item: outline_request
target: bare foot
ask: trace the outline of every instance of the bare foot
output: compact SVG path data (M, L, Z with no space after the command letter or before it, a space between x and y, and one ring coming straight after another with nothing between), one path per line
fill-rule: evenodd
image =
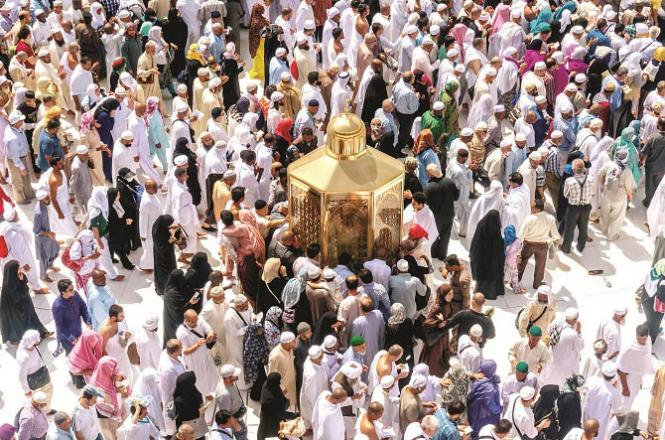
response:
M46 276L46 277L42 279L44 281L48 283L53 283L51 282L55 281L48 276Z
M60 272L61 270L60 268L56 267L50 267L50 269L54 272Z
M113 281L120 282L118 281L122 281L126 278L125 277L124 275L119 275L115 278L111 279Z
M50 293L50 290L48 288L44 287L45 288L36 289L35 288L34 293L38 295L39 294L46 294Z

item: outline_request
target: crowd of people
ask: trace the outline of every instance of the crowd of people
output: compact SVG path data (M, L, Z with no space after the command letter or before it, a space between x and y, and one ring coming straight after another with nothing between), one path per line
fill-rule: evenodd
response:
M392 0L100 0L6 0L0 8L0 255L1 266L0 331L5 348L14 352L24 395L2 397L25 403L16 414L3 414L0 439L109 440L296 438L323 440L625 439L663 436L665 369L651 357L665 311L665 92L665 13L658 0ZM289 225L288 165L325 144L330 120L345 112L354 112L366 127L366 145L404 162L404 207L399 250L377 246L367 261L342 251L334 261L322 261L322 242L306 243ZM612 315L603 317L593 340L582 337L580 310L560 307L557 292L545 282L548 259L556 264L558 251L584 259L585 245L592 240L617 241L627 228L626 213L641 204L648 208L645 223L655 251L635 296L615 305ZM164 309L143 311L138 331L131 331L114 287L133 271L149 282ZM495 325L489 301L506 294L528 297L511 330ZM57 383L43 354L51 338L66 361L71 383ZM642 426L634 404L644 378L655 374L647 426ZM519 334L508 353L484 352L487 340L514 335ZM75 408L62 408L59 396L66 386L80 395ZM52 321L44 326L32 300L47 298ZM468 249L469 261L448 251L452 236ZM643 323L624 331L628 311L644 314ZM249 411L259 416L256 434L247 428ZM497 376L497 363L507 363L508 375ZM533 276L523 277L533 256ZM589 223L598 223L599 234L590 234ZM202 244L214 240L212 254Z

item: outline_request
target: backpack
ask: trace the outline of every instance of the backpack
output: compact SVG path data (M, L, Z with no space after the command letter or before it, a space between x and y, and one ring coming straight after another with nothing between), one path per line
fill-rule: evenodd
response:
M79 240L77 240L65 248L61 257L62 264L74 272L79 272L84 264L83 260L78 260L76 261L71 259L71 255L70 254L71 250L71 246Z
M7 244L5 239L4 236L0 235L0 258L3 258L7 257L9 253L8 250Z
M528 332L533 325L533 323L537 322L539 319L543 317L547 310L548 306L546 306L541 313L537 318L533 320L529 320L526 329L527 334ZM527 306L523 307L517 314L514 322L515 328L519 330L519 322L521 315L525 310L528 305L527 303Z

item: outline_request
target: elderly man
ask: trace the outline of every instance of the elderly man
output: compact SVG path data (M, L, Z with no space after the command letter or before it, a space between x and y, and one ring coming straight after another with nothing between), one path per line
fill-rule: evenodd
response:
M86 287L87 308L91 319L91 326L94 331L98 331L103 322L107 319L110 307L117 302L106 282L106 275L104 271L96 268L92 270L92 275Z
M30 171L32 168L32 160L30 156L29 144L24 131L22 129L26 117L18 111L14 111L9 115L8 124L4 130L3 139L5 150L7 164L15 202L21 204L29 204L35 195L31 185Z
M409 265L406 260L400 259L397 263L398 274L391 276L389 281L392 303L398 302L404 305L406 312L406 317L413 320L417 314L417 308L415 299L415 295L425 296L427 288L420 280L409 273Z
M550 325L548 332L549 338L549 345L552 351L552 357L557 360L551 364L547 372L547 379L542 383L552 384L563 386L568 378L579 373L579 368L581 357L581 352L584 347L584 340L581 334L581 324L578 311L574 308L568 308L565 312L565 319L556 321Z
M219 374L211 354L206 345L215 341L216 336L208 324L203 319L199 319L198 314L193 310L187 310L184 314L184 321L178 328L176 332L176 336L181 343L183 348L183 357L185 365L190 370L196 371L197 378L196 383L197 389L205 396L214 392L217 382L219 378Z
M215 345L211 349L215 363L219 364L227 361L226 340L224 323L226 314L230 306L225 301L225 294L224 287L220 286L215 286L210 289L208 293L208 300L205 304L201 313L201 317L209 324L217 337Z
M71 163L71 169L69 181L69 187L75 198L79 208L83 213L87 213L87 205L92 193L93 183L93 179L91 169L91 161L88 147L84 145L78 145L76 148L76 155Z
M181 359L182 355L182 344L176 339L172 339L165 342L165 347L160 356L158 367L160 392L163 404L163 411L166 427L165 431L170 435L174 433L176 429L175 421L168 416L167 406L173 402L173 394L178 376L186 371L186 367Z
M482 349L479 344L482 340L483 332L482 327L478 324L474 324L470 329L468 334L463 334L459 337L457 351L457 356L460 362L468 372L473 373L479 372L482 360L483 360Z
M139 269L147 274L152 273L154 268L153 251L153 239L152 230L154 223L161 214L162 210L161 204L156 194L158 189L157 184L154 180L148 179L145 183L145 191L141 198L141 202L139 208L139 234L143 250L143 254L139 263Z
M524 386L518 394L514 394L510 399L504 415L513 423L513 427L509 434L512 437L523 435L529 438L536 438L541 430L548 428L551 423L551 418L546 418L536 423L533 412L531 408L536 399L535 398L536 393L534 388L529 386Z
M253 321L253 310L248 300L244 295L236 294L233 298L229 309L225 315L224 323L227 353L228 353L228 363L238 368L243 368L243 337L248 327ZM245 390L250 384L245 384L242 374L238 382L239 388Z
M126 130L122 132L120 139L116 140L113 150L112 161L112 178L114 183L116 182L119 170L123 168L127 168L133 172L137 170L139 158L132 146L134 140L134 136L133 132L129 130Z
M18 427L17 438L22 439L33 439L44 438L48 430L48 421L45 409L48 405L48 399L47 394L41 391L37 391L31 395L31 398L20 411ZM56 410L52 410L54 414Z
M296 374L294 362L294 355L293 351L296 344L296 338L294 334L290 332L285 332L280 335L280 343L269 353L268 368L268 373L276 372L280 373L282 387L285 391L285 395L289 401L291 408L295 408L297 404L296 383Z
M617 373L617 365L612 361L607 361L602 365L601 372L601 377L598 376L590 378L584 387L585 391L585 397L582 409L583 420L595 419L599 422L598 438L608 438L607 432L614 412L622 408L621 397L621 392L615 385Z
M173 212L175 222L182 226L189 237L186 248L182 250L180 260L183 261L191 257L195 252L197 247L196 232L199 225L197 209L193 202L192 196L186 184L188 176L187 169L177 168L174 173L176 181L173 185L173 190L171 196L171 205Z
M322 366L323 354L321 347L314 345L309 348L307 358L304 362L302 387L300 393L300 398L299 403L301 414L306 427L310 428L312 424L313 413L317 398L329 389L329 385L325 368Z
M148 129L145 116L146 110L146 104L138 103L134 106L134 110L130 115L128 119L128 128L133 134L133 141L132 146L135 156L140 158L136 168L140 167L145 175L159 184L163 181L154 167L150 153L150 147L148 137Z
M37 272L37 263L33 251L32 238L30 233L19 220L17 212L11 207L6 207L4 213L5 221L0 224L0 236L4 237L8 253L6 257L1 260L3 265L12 260L16 260L23 269L29 285L34 289L36 294L43 294L48 293L49 289L45 287L41 288Z
M342 414L341 405L351 397L347 393L342 387L334 389L332 392L326 390L319 396L315 403L312 413L312 422L311 422L313 433L312 435L314 440L338 440L346 438L344 417ZM347 434L352 435L353 431Z
M51 231L48 206L51 202L47 191L39 190L36 195L38 202L35 206L32 231L35 236L35 248L36 256L39 261L40 278L46 282L54 282L47 274L48 269L54 270L53 264L59 253L59 245L55 238L55 233Z
M236 440L247 440L247 427L243 419L246 412L246 407L244 403L240 392L236 384L241 373L241 369L229 364L221 366L221 376L222 380L218 383L215 393L215 397L218 411L224 411L236 418L240 426L240 430L233 433Z
M577 249L581 254L587 242L589 217L591 209L591 204L595 191L595 185L591 177L586 174L584 161L580 159L575 159L572 164L573 172L573 176L567 178L564 183L563 195L568 201L569 206L567 207L565 217L565 228L563 242L560 249L565 253L570 253L575 229L576 227L579 231L577 242Z

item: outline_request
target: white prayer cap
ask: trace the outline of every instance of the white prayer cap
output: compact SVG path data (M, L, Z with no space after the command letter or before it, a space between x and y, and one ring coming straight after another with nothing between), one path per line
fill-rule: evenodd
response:
M409 268L408 262L406 260L402 259L400 259L397 263L397 265L396 265L399 272L407 272Z
M474 135L473 134L473 130L469 127L465 127L460 131L460 135L463 137L466 137Z
M187 164L188 163L188 159L187 156L183 155L177 155L173 160L175 165L178 166L183 166Z
M334 335L328 335L324 338L323 343L323 348L330 350L335 349L336 346L338 342L337 339Z
M49 50L45 47L42 47L38 52L38 56L39 58L44 57L50 55L50 54Z
M236 294L233 299L232 302L234 305L238 305L245 304L248 300L246 296L242 294ZM180 157L182 156L177 156Z
M79 145L77 146L76 147L76 154L86 154L89 152L89 148L85 145Z
M512 142L507 138L505 138L501 140L500 144L500 148L504 148L510 146L512 146Z
M570 83L566 85L565 90L567 92L577 92L577 87L574 83Z
M177 85L176 91L179 93L183 93L187 91L187 85L182 83ZM116 88L116 92L117 94L117 90Z
M25 116L21 113L17 111L12 111L14 112L11 112L8 118L10 125L12 125L24 120Z
M1 85L9 81L9 79L4 75L0 75L0 85Z
M439 101L435 101L432 107L432 109L435 111L440 111L444 109L444 105L443 102Z
M605 362L604 362L601 368L601 371L603 375L610 378L614 377L617 373L617 367L614 361L607 361Z
M540 161L542 158L541 153L538 151L534 151L530 153L528 157L531 160L536 161Z
M574 111L574 109L571 103L567 102L564 102L561 106L560 110L562 114L563 113L569 113Z
M296 39L296 43L300 45L305 43L308 42L308 37L303 34L299 34Z
M36 16L40 16L38 15L44 14L44 10L42 9L37 9L34 11L34 15Z
M488 68L486 72L486 76L490 76L495 77L497 74L497 70L495 68L491 67L489 68Z
M202 67L197 70L197 76L202 76L206 75L206 77L209 73L209 70L205 68Z
M532 400L535 396L536 392L534 388L530 386L525 386L523 387L522 387L519 393L521 399L527 401L528 401Z
M524 84L525 90L529 91L537 88L537 84L534 81L530 80L526 80Z
M549 150L547 146L542 145L536 150L541 154L541 158L545 158L548 154Z
M290 82L292 78L290 73L286 72L282 72L280 79L285 82Z
M323 275L324 280L332 280L336 277L336 273L333 269L329 268L325 268L322 273Z
M559 51L557 51L553 53L551 57L559 64L563 64L564 62L564 56L563 52Z
M616 18L617 14L615 11L611 10L607 12L606 12L605 16L608 21L612 21Z
M440 34L440 26L438 25L432 25L431 27L430 25L429 31L430 35L436 36Z
M476 337L480 337L483 335L483 331L482 327L478 324L475 324L470 328L469 333L470 335Z
M563 138L563 133L559 130L555 130L551 132L550 137L553 139L559 139Z
M494 112L497 113L505 112L505 106L501 104L497 104L499 105L495 105Z
M347 71L343 71L338 74L338 77L344 79L350 76L350 73Z
M535 297L536 296L540 294L549 295L552 293L552 290L550 286L544 284L540 286L539 286L535 293Z
M522 14L522 13L518 8L514 8L512 9L511 10L511 18L515 19L517 18L521 18Z
M257 90L258 89L258 85L257 83L253 81L249 81L246 86L246 90L249 92L252 92Z
M547 102L547 100L545 96L539 95L535 97L535 103L538 104L543 104Z
M295 336L292 332L286 331L288 332L283 332L280 336L280 343L285 344L292 342L295 340Z
M5 208L5 214L4 216L6 220L13 220L17 217L17 213L15 209L11 206L9 206Z
M48 398L46 393L42 391L37 391L32 394L32 401L38 404L45 404L48 402Z
M126 94L126 90L124 87L120 86L116 87L116 88L114 93L119 96L125 96ZM182 84L185 88L186 91L186 85ZM180 86L181 85L177 86L180 87Z
M128 10L124 9L118 12L118 17L121 19L128 18L130 17L130 13Z
M589 127L592 129L602 128L603 126L603 124L602 120L598 118L595 118L590 121Z
M221 286L216 286L209 290L208 294L211 298L214 297L219 297L223 295L224 293L224 288Z
M458 64L455 68L454 70L459 73L464 73L466 69L464 65L462 64Z
M59 6L63 6L63 4L64 4L62 0L55 0L53 3L54 7Z
M635 25L636 34L639 38L640 35L648 34L649 30L649 26L644 23L638 23L636 24Z
M276 91L271 94L270 98L272 102L276 102L281 100L284 99L284 95L282 92Z
M411 378L409 384L411 387L419 389L422 388L426 387L427 383L427 380L425 376L418 374L414 374Z
M515 141L522 142L526 142L527 139L526 138L525 134L521 132L517 132L515 136Z
M579 313L577 309L573 307L570 307L565 310L565 318L568 319L574 319L578 317L579 315Z
M490 14L485 11L483 12L482 12L479 18L480 21L488 21L490 18Z
M134 141L134 136L132 131L128 130L124 130L121 134L121 139L124 140Z
M581 84L587 81L587 77L586 75L582 73L579 73L575 75L574 79L575 83Z
M227 364L222 366L221 370L221 374L222 378L235 377L240 377L241 371L241 369L234 366L230 364Z
M381 378L380 382L380 386L384 389L388 389L392 388L395 382L395 378L391 375L386 375Z
M483 121L478 121L480 122L477 122L474 128L475 131L482 130L486 130L488 129L488 125L487 123Z
M453 58L459 55L459 51L457 49L453 48L447 52L447 58Z
M332 18L338 15L340 15L339 9L335 7L330 7L326 12L326 14L328 18Z
M181 101L177 101L179 102L176 105L176 113L184 113L188 111L189 111L189 109L188 105Z
M223 140L219 140L215 142L214 147L214 148L221 149L226 147L227 146L227 142Z
M624 305L616 305L614 308L614 314L617 315L623 316L624 315L627 313L627 307Z
M159 319L157 314L151 313L145 318L144 323L143 322L142 327L147 330L156 330L158 325Z
M233 179L236 177L235 173L233 169L227 169L223 174L223 179Z
M40 201L46 199L44 198L48 197L48 193L45 191L40 189L35 193L35 197Z
M516 54L517 52L516 48L515 48L511 46L509 47L507 47L503 52L503 56L506 57L512 56Z
M312 359L316 359L323 355L323 351L321 347L317 345L314 345L309 348L308 353L309 357Z
M578 35L583 33L584 32L584 28L583 27L579 25L576 25L571 28L571 33L576 34Z
M314 30L316 27L315 22L312 20L306 20L304 23L304 29L307 30Z
M222 85L222 81L221 80L219 77L214 77L209 83L208 87L209 89L213 89L218 87Z
M415 34L413 33L418 33L418 28L414 25L408 25L405 29L405 33L408 35Z
M319 278L321 274L321 270L318 266L312 265L307 270L308 279L310 280L314 280Z
M53 35L59 32L62 33L62 28L58 27L52 27L51 30L50 34Z
M363 370L361 365L356 362L348 362L341 367L342 373L351 380L356 379L361 375Z
M546 64L544 61L540 61L535 63L534 68L536 70L541 70L546 69Z
M439 3L437 6L436 10L437 12L441 12L447 10L447 5L443 3Z

